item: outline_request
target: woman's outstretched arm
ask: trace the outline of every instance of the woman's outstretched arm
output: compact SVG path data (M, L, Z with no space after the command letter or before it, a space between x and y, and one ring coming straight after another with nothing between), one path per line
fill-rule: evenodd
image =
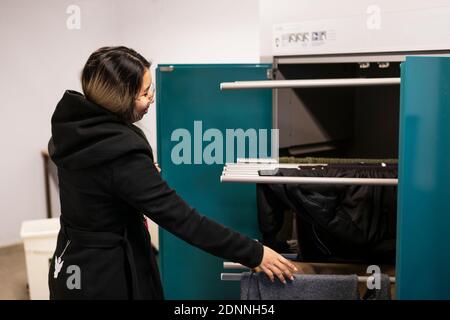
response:
M112 176L112 187L115 194L130 205L147 216L160 226L188 243L216 256L232 261L238 262L251 268L260 267L272 280L276 275L283 283L285 277L292 278L292 271L296 269L290 262L274 251L240 233L234 231L202 215L189 205L172 189L167 184L161 177L150 156L141 152L136 152L122 157L111 164Z

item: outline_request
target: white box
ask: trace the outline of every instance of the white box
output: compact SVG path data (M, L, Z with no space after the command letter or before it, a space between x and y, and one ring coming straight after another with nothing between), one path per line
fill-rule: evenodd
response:
M56 248L57 236L60 229L60 225L59 218L54 218L52 219L48 219L24 221L22 224L20 233L24 243L28 282L31 300L49 300L48 275L49 269L52 256Z

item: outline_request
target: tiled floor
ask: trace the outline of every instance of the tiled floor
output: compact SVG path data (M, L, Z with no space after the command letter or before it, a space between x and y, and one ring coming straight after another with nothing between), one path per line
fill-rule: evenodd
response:
M29 300L29 294L27 288L27 280L25 258L24 248L22 244L1 248L0 249L0 300Z

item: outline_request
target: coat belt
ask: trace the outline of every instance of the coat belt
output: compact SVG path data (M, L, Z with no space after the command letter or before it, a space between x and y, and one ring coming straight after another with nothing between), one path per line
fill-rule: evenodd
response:
M75 229L70 227L60 219L61 224L61 228L67 238L68 239L76 244L86 248L114 248L122 246L124 249L131 272L132 290L132 299L139 299L140 295L135 262L131 245L127 237L128 230L125 226L123 234L112 232L90 231L86 231Z

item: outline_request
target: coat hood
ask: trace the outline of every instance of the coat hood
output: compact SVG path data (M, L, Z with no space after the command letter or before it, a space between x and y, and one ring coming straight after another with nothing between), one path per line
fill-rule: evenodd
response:
M51 119L52 135L48 145L49 155L58 167L70 170L76 170L88 168L112 161L131 152L146 152L153 158L151 148L143 132L137 127L123 121L120 117L108 110L86 99L84 95L76 91L67 90L58 103Z

